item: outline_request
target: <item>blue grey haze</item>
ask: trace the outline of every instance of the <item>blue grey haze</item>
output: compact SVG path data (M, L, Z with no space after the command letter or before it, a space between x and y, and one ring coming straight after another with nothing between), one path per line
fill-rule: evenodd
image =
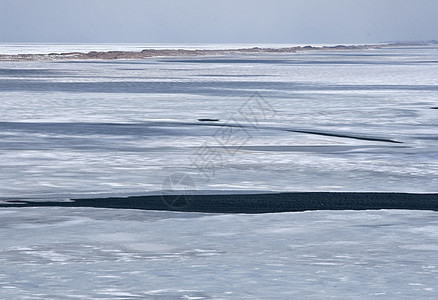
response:
M438 19L438 0L299 0L295 1L277 0L183 0L27 0L0 0L0 42L97 42L180 43L354 43L407 40L424 40L437 39Z

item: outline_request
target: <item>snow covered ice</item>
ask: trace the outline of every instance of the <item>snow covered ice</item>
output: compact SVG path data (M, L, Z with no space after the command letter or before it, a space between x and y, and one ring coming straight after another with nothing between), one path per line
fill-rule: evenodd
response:
M325 211L254 215L215 215L191 213L150 212L127 210L44 208L1 209L0 298L41 299L112 299L280 299L303 298L319 299L338 298L401 298L433 299L437 297L438 256L438 220L435 212L403 211Z
M309 51L296 54L254 55L184 58L153 58L145 60L0 62L0 192L0 199L63 200L71 198L158 193L168 175L178 172L191 175L199 193L273 191L375 191L436 193L438 184L438 136L437 131L438 107L438 49L434 47L410 47L352 51ZM434 212L406 211L325 211L256 215L226 215L75 208L0 208L0 298L57 299L62 298L179 299L292 298L437 298L438 216ZM219 126L210 126L197 119L219 119L218 125L235 121L246 126L249 138L240 144L223 146L215 136ZM254 129L238 111L256 92L276 110L262 119ZM213 161L202 173L196 163L202 163L199 151L205 144L221 153L221 160Z

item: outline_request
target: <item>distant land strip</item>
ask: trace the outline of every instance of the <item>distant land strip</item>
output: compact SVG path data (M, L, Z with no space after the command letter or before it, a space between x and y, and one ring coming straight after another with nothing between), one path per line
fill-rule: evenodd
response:
M0 54L0 61L27 61L50 60L87 60L91 59L104 60L127 59L143 59L153 57L181 57L208 56L238 54L261 54L276 53L280 54L295 53L304 51L339 50L349 50L376 49L394 47L402 47L425 46L436 45L435 41L430 42L415 42L395 43L379 44L320 46L300 46L277 48L261 48L257 47L237 49L149 49L145 49L139 52L135 51L92 51L87 53L77 52L54 53L44 54L14 54L8 55L4 54Z

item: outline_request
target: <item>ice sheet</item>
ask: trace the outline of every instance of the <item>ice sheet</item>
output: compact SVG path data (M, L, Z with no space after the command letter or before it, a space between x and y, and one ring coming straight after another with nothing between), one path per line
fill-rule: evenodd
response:
M0 161L0 189L3 197L56 197L67 194L139 194L147 192L159 192L166 177L179 171L193 177L197 190L353 191L437 192L438 181L437 128L437 94L438 90L437 47L413 47L374 50L315 52L287 55L254 55L221 57L103 61L41 62L1 62L0 73L1 120ZM254 98L270 105L260 108L255 105ZM393 143L360 139L373 138L401 142ZM198 122L202 118L219 119L219 122ZM230 132L230 126L242 126L243 130ZM249 117L250 109L257 114Z
M188 174L201 192L254 191L360 191L437 192L438 157L437 112L437 48L412 48L380 50L319 52L283 55L164 59L154 58L138 61L12 62L0 62L0 200L21 199L67 199L72 196L89 197L159 193L167 177L176 172ZM0 208L0 299L259 299L396 298L437 299L438 226L436 213L423 211L325 211L256 215L225 215L83 208ZM256 126L244 116L253 96L269 105L258 111ZM213 153L215 159L205 161L205 156ZM197 119L216 119L220 121L201 122ZM232 131L232 142L223 139Z
M212 215L189 213L151 212L124 210L61 208L0 209L0 298L7 299L258 299L346 299L359 298L436 299L438 295L437 285L438 271L438 221L436 213L413 211L384 211L342 212L328 211L255 215Z

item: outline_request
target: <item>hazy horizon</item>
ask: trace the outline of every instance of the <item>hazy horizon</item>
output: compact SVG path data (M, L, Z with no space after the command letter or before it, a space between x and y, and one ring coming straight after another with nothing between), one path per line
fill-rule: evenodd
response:
M0 42L5 43L119 43L204 44L208 43L259 44L281 43L294 44L348 44L375 43L391 41L418 41L437 40L438 18L438 2L430 0L410 1L385 0L349 1L343 0L325 1L321 0L299 1L267 0L213 1L191 0L181 1L165 0L157 1L125 0L68 0L62 1L42 0L38 1L24 0L0 0Z

